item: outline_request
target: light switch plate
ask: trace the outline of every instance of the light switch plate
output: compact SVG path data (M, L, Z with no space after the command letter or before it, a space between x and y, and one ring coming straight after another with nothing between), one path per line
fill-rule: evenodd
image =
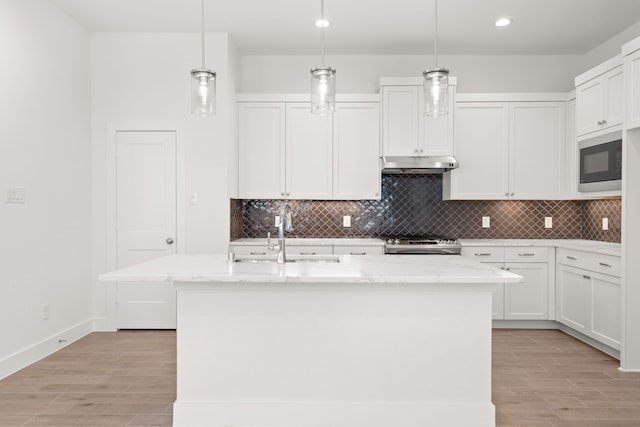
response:
M351 216L345 215L347 216L343 216L343 227L351 227Z
M608 218L602 218L602 230L607 230L609 229Z
M24 204L25 202L25 188L22 186L6 186L6 192L5 203L9 203Z
M552 228L553 224L552 219L552 217L545 217L544 222L544 227L547 228Z
M490 216L483 216L482 219L482 228L490 228Z
M280 217L281 216L277 215L275 217L274 225L275 227L279 227L280 223Z

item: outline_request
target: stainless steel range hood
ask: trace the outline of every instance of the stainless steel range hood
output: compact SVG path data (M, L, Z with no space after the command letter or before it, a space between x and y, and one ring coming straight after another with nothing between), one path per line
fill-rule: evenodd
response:
M452 156L408 157L400 156L388 156L382 158L382 173L389 174L395 173L398 174L418 174L443 173L458 167L458 161Z

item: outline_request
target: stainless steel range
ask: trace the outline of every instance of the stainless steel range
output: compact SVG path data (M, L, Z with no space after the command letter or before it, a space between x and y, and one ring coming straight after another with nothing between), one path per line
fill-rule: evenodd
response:
M431 238L389 238L385 239L385 254L430 254L453 255L459 255L461 252L461 244L455 239Z

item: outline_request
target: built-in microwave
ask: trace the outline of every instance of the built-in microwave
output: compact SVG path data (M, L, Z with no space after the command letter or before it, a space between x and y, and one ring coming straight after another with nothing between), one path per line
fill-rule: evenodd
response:
M581 141L578 143L579 149L579 179L578 192L591 192L615 190L621 190L622 168L622 139L610 139L603 142L603 138L596 138L598 139Z

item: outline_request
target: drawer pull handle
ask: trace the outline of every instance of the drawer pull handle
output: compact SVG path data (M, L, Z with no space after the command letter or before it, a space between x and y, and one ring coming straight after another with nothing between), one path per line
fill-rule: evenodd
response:
M474 253L475 256L480 256L484 257L487 256L491 256L491 253Z
M522 257L531 256L535 256L535 253L519 253L518 255Z
M300 255L317 255L317 253L315 252L301 252Z
M350 255L366 255L366 252L350 252Z
M611 268L612 266L612 265L605 263L600 262L599 265L604 266L602 267L607 267Z
M574 257L570 256L566 256L567 259L574 260L578 260Z
M587 275L583 275L583 278L588 280L592 278L591 277Z
M266 255L266 253L264 252L250 252L250 255Z

